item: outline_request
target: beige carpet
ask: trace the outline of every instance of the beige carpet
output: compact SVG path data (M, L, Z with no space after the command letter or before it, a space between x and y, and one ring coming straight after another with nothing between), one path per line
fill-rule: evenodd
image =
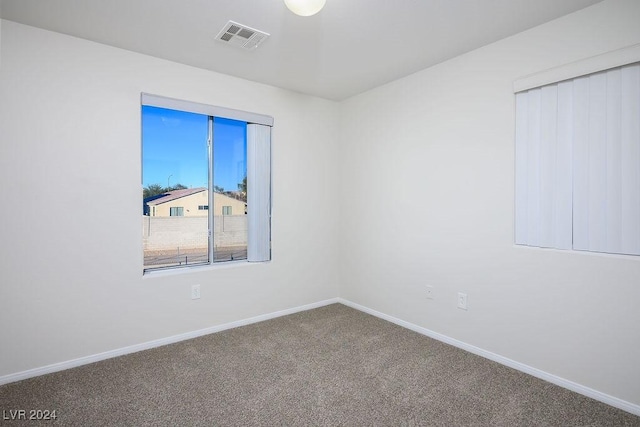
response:
M0 410L33 409L56 409L56 424L85 426L104 425L246 426L250 425L441 426L640 426L640 418L630 414L339 304L329 306L109 360L0 387ZM17 425L21 422L0 419L2 425Z

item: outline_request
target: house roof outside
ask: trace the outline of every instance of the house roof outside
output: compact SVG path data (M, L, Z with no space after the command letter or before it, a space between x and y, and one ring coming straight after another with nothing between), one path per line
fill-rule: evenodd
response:
M163 193L159 195L152 196L144 199L144 203L150 205L154 206L184 197L201 192L208 190L202 186L197 188L175 190Z

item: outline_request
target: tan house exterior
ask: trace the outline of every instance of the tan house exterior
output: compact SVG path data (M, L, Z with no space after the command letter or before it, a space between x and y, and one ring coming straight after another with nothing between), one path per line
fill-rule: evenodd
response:
M207 216L209 208L208 190L204 187L170 191L162 195L145 199L145 215L157 217L182 216L188 217ZM246 212L246 203L244 202L220 193L214 192L213 198L214 204L214 215L244 215Z

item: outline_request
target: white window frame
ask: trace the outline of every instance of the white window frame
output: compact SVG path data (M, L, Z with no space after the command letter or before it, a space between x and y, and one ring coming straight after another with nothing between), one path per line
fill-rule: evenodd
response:
M188 265L154 268L143 268L143 275L168 270L187 270L231 263L266 262L271 260L271 222L272 200L271 145L271 129L274 123L273 117L261 114L166 97L141 92L141 106L149 106L194 113L247 122L247 187L249 211L248 209L247 260L214 262L213 222L214 210L208 208L209 224L209 262L195 265ZM208 206L213 206L214 191L213 174L212 141L209 141L209 195ZM211 119L208 126L212 126Z

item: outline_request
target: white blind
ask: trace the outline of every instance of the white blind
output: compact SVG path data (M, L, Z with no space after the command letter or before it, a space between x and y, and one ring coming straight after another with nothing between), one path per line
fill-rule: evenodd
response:
M557 114L571 104L572 92L563 84L544 87L517 94L516 153L516 243L534 246L570 249L572 245L571 168L571 152L572 142L570 120L570 111Z
M258 124L247 124L247 193L248 237L247 260L251 262L267 261L271 259L271 230L270 226L271 214L271 127Z
M516 93L516 207L515 240L517 244L545 247L640 255L640 62L522 92Z

